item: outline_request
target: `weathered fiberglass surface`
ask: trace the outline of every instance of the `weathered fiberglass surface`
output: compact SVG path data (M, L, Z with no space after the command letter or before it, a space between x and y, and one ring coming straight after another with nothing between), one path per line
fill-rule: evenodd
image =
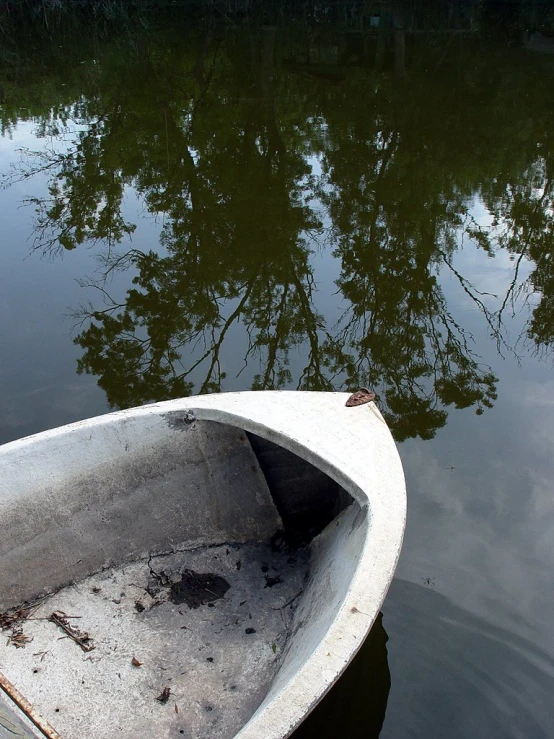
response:
M118 736L132 738L145 735L227 738L236 734L261 702L277 671L277 653L284 650L294 614L287 605L301 591L307 570L306 561L289 563L290 555L273 551L269 542L206 547L140 560L122 568L108 569L63 590L41 602L25 625L26 637L32 640L32 648L3 652L3 670L34 707L66 739ZM74 613L95 635L85 646L90 652L84 655L69 638L52 638L51 613L75 629ZM262 568L282 572L278 588L267 587ZM213 608L203 608L207 601Z
M255 388L372 389L397 441L407 479L409 514L402 559L379 620L353 666L296 737L504 737L547 738L554 724L553 494L553 309L554 21L549 3L325 3L292 9L284 2L265 7L263 16L249 3L211 7L151 7L93 15L54 8L49 15L31 13L31 2L3 18L0 45L0 346L0 442L106 411L189 394Z

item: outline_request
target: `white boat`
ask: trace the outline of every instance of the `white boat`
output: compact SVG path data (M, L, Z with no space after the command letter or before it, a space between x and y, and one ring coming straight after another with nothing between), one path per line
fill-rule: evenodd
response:
M370 631L391 582L401 547L406 515L405 485L400 459L388 428L374 402L347 408L345 393L262 391L197 396L113 413L38 434L0 447L0 624L4 628L0 645L0 737L131 738L281 739L290 735L341 675Z

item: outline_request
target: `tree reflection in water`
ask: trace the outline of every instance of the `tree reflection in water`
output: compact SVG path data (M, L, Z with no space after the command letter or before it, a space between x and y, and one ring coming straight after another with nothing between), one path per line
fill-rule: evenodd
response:
M134 29L125 42L104 40L99 54L84 42L77 65L66 71L64 94L53 84L61 73L55 63L43 70L45 95L31 113L49 146L28 153L6 182L47 173L49 193L28 198L36 210L36 248L51 254L97 243L103 245L98 276L82 284L101 290L102 303L81 307L76 342L83 350L78 371L94 374L113 408L225 388L226 366L222 348L232 345L237 353L236 324L244 330L244 363L258 366L250 385L255 389L294 387L317 390L373 387L398 441L414 435L429 439L446 423L448 406L484 411L496 399L496 377L475 352L472 338L451 312L437 278L448 271L478 310L501 351L510 349L501 319L523 292L537 297L526 333L538 348L553 346L552 191L551 58L530 59L524 47L506 50L505 39L472 23L446 38L404 29L401 40L378 28L347 34L328 29L257 27L231 30L211 25L192 31L179 25ZM503 250L513 256L513 281L505 297L481 293L455 266L455 253L464 237L492 256ZM336 285L345 307L339 322L328 321L317 308L316 257L321 251L337 261ZM131 188L140 196L146 216L160 220L159 243L148 250L120 247L138 227L123 204ZM19 87L7 90L2 113L4 129L24 118L31 82L22 71ZM109 275L129 267L134 280L123 301L110 297ZM487 226L473 217L476 198L491 215ZM532 263L531 275L523 281L520 268L524 260Z

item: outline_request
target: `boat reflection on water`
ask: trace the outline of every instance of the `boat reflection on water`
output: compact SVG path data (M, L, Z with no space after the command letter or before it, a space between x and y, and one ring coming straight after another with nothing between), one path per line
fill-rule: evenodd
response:
M387 648L388 635L383 625L383 613L379 614L367 638L349 667L340 680L294 733L291 739L329 739L343 736L352 739L373 739L379 736L383 725L391 684Z

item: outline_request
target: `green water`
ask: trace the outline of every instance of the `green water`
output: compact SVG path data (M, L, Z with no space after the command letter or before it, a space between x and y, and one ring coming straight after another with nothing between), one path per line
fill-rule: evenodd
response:
M373 737L423 737L551 737L554 724L553 486L554 198L554 24L550 6L482 3L342 3L329 11L271 5L262 12L237 12L239 3L194 13L178 6L95 20L70 14L4 18L0 52L0 234L0 442L113 409L190 394L245 389L292 388L318 390L372 388L398 442L408 482L409 517L402 557L380 621L352 668L298 737Z

